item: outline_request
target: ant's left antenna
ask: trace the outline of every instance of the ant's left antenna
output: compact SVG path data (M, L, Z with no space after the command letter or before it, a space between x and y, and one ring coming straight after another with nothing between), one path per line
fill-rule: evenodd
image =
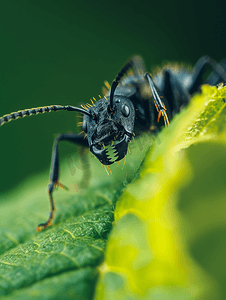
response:
M118 74L115 80L112 82L110 94L110 101L109 108L112 113L113 111L113 98L115 90L119 83L121 79L124 75L129 69L131 66L132 68L134 64L133 59L129 61L121 70Z
M4 116L0 118L0 126L7 122L20 118L22 118L26 116L35 115L40 113L44 113L54 111L64 110L69 111L75 111L91 116L89 112L87 110L80 108L72 106L50 105L52 106L47 106L35 108L28 109L22 110L5 115Z

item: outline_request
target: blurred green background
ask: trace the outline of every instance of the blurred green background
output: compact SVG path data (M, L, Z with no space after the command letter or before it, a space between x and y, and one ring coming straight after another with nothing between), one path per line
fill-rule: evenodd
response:
M190 1L185 3L180 0L172 1L127 1L115 2L87 0L83 2L51 0L30 1L26 0L8 0L0 3L0 116L15 111L22 109L54 104L75 105L88 102L91 97L99 97L104 80L111 82L127 59L137 53L144 58L148 70L169 61L185 62L193 65L202 55L208 55L218 61L226 57L225 30L225 5L223 1L206 2L202 1ZM0 157L1 175L0 192L6 191L17 185L32 174L46 170L50 165L52 147L55 135L64 132L80 132L77 127L75 114L68 112L59 112L25 118L5 124L0 129L1 153ZM70 144L60 145L60 156L64 157L74 152L75 146Z

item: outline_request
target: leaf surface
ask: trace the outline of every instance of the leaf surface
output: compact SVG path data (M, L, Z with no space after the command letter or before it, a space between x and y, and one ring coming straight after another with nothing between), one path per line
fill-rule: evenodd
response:
M33 297L39 299L73 299L77 297L83 299L92 299L98 274L97 266L103 261L106 241L114 219L114 205L126 184L132 180L133 176L146 152L148 145L141 152L138 148L139 142L136 146L132 142L126 165L123 168L123 161L118 168L113 167L113 175L108 175L99 162L89 155L79 158L69 157L61 166L61 181L70 187L70 192L60 190L54 191L54 197L56 204L57 210L53 225L41 232L36 233L36 225L46 220L48 213L48 200L45 190L48 173L37 175L31 175L27 181L7 194L1 195L0 238L0 295L5 299L29 299Z
M226 253L225 235L226 217L226 203L225 166L226 140L225 103L226 87L218 87L202 86L202 93L194 96L188 107L175 117L171 124L160 133L155 143L148 153L139 171L140 176L133 182L126 187L116 205L115 216L116 221L107 244L106 257L101 269L101 275L98 282L95 299L214 299L225 299L226 294L225 283L226 262L224 253Z

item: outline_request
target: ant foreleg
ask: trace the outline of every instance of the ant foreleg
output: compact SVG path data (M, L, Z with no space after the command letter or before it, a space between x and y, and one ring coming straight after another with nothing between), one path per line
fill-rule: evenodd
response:
M37 227L37 231L39 231L43 229L48 227L51 223L54 217L55 207L54 200L52 194L56 186L59 186L65 189L67 188L59 182L59 162L58 145L59 141L65 140L68 141L84 146L88 146L88 142L87 139L84 139L84 136L73 133L63 133L65 134L60 134L55 140L52 155L51 171L50 176L50 183L48 186L48 192L50 204L50 212L48 220L44 223L39 224Z

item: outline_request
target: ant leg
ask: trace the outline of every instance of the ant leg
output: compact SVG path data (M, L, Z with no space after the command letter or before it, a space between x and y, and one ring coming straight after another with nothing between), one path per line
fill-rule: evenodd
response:
M165 99L163 101L163 98L161 99L158 92L156 87L150 74L146 72L145 77L148 82L150 86L151 90L154 100L155 105L158 113L158 120L156 121L160 121L159 120L162 115L164 119L165 126L168 126L169 124L169 117L166 111L167 109L165 105L166 104L167 106L167 103Z
M59 182L59 162L58 145L59 141L63 140L73 142L80 145L84 146L88 146L88 142L87 139L84 139L84 136L73 133L63 133L65 134L60 134L55 140L52 155L51 169L50 176L50 183L48 186L48 192L50 203L50 212L48 220L44 223L39 224L37 227L37 231L39 231L43 229L48 227L51 223L54 217L55 207L54 200L52 195L53 191L56 186L59 186L65 189L67 188Z
M217 63L209 57L207 56L203 56L205 57L200 58L198 62L196 64L193 70L194 74L193 75L192 83L189 89L188 90L190 94L192 94L197 91L199 86L201 85L201 81L203 73L204 67L207 65L211 66L211 67L216 75L219 77L218 80L218 81L223 80L221 81L226 82L226 74L225 70L223 66Z
M207 84L211 85L215 85L219 84L222 80L221 81L221 77L217 72L213 71L208 78L206 82ZM226 60L224 60L220 62L220 66L222 66L224 68L225 72L226 75ZM225 81L224 82L225 84Z
M189 96L185 91L181 84L177 78L176 75L174 75L170 69L166 69L164 73L164 82L163 93L166 98L169 105L171 111L173 115L180 111L180 110L183 105L187 105L189 101Z

